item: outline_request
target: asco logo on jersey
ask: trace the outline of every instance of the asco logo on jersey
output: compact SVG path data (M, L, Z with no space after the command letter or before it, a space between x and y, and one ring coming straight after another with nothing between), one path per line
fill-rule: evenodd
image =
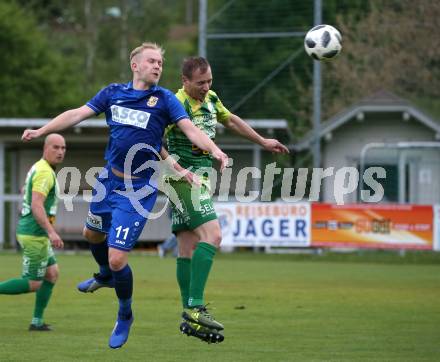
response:
M111 108L112 116L112 120L117 123L125 124L146 129L149 119L151 115L150 113L115 105L112 105Z

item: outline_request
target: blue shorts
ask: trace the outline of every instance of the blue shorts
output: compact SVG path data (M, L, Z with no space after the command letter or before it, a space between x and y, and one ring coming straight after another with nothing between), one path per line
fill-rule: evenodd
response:
M150 186L148 179L134 179L130 180L132 185L125 184L123 179L113 174L111 170L107 167L98 175L96 184L93 189L93 197L90 206L86 223L86 227L91 230L108 234L107 243L109 247L125 251L129 251L133 248L139 237L148 219L148 215L153 208L157 197L157 188Z

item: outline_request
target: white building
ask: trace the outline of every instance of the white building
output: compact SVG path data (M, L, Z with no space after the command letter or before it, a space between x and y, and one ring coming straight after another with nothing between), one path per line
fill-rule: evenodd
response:
M334 167L335 171L343 167L354 167L359 170L378 165L386 170L386 179L380 181L385 190L385 196L382 202L393 202L419 204L431 204L440 203L440 123L415 106L391 93L385 91L381 91L369 97L364 99L339 113L322 124L320 133L322 154L322 165L324 169ZM324 178L321 201L330 203L335 202L334 189L334 177ZM300 152L309 149L313 139L313 133L309 132L295 147ZM347 203L360 202L359 188L344 199ZM360 180L360 187L364 186Z

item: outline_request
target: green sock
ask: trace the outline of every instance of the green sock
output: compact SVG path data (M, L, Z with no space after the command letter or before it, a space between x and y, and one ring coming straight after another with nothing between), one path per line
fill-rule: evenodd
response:
M206 242L199 242L193 254L191 264L191 279L189 293L188 306L191 307L205 304L204 303L203 296L205 287L213 261L213 259L216 253L216 247Z
M176 275L178 284L180 289L182 304L184 309L188 307L189 289L190 285L191 273L191 258L184 258L178 257L176 261L177 266L176 267Z
M43 282L36 294L36 297L34 310L33 321L36 320L40 322L36 325L41 325L43 321L43 315L45 308L46 308L51 297L54 284L44 279Z
M36 317L32 318L31 323L32 325L39 326L43 325L43 319L41 318L34 318Z
M19 294L28 293L30 290L30 288L28 279L20 278L16 278L14 279L10 279L1 283L0 284L0 294L10 294L8 295Z

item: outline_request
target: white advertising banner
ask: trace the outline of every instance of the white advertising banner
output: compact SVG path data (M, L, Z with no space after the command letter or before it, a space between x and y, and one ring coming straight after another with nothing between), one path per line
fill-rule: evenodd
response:
M310 204L306 203L294 203L272 202L270 203L216 203L215 208L218 216L222 231L222 246L226 247L243 246L275 246L298 247L306 247L310 246L311 238L311 229Z

